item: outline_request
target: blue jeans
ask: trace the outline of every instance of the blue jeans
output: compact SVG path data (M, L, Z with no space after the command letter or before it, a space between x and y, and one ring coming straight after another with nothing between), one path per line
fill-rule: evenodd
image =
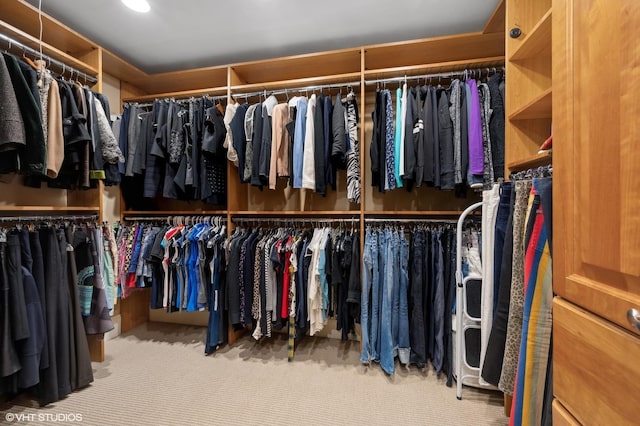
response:
M362 348L360 360L364 363L369 363L372 358L369 340L370 339L371 323L369 316L369 302L372 285L373 275L373 262L374 246L377 246L377 236L376 232L366 228L364 248L362 263L362 282L361 305L361 320Z
M404 232L399 232L400 242L400 246L399 267L400 271L399 284L399 315L398 338L398 354L400 362L408 365L410 357L409 319L408 300L408 243L404 236Z
M413 234L411 243L412 247L411 254L411 280L410 285L409 308L410 327L409 330L411 346L410 357L410 362L415 364L422 369L426 364L426 352L424 306L424 297L425 281L424 268L426 248L425 232L421 230L416 230Z
M495 318L499 291L500 277L500 273L502 262L502 257L507 224L510 214L511 182L506 182L501 184L500 189L500 199L496 215L494 250L494 298L493 315Z
M392 337L394 358L397 354L399 341L399 314L400 292L400 239L398 231L391 231L391 258L389 259L391 262L391 269L392 301L391 319Z
M442 249L441 232L433 232L433 241L434 253L433 251L435 277L434 288L433 308L434 330L433 337L434 345L432 363L438 375L442 370L444 355L444 317L445 313L444 288L444 263Z
M484 176L482 175L476 175L471 173L470 168L467 174L467 179L468 185L472 188L476 188L481 189L484 181Z
M371 309L372 313L371 317L370 352L370 360L379 360L379 349L378 336L380 308L380 303L379 290L380 286L379 255L379 244L380 236L378 231L372 231L371 236L371 254L372 264Z
M382 291L382 300L380 316L380 350L379 354L381 367L388 374L394 374L395 368L394 361L392 323L391 319L393 306L393 260L394 256L393 252L392 235L391 230L384 230L382 238L381 251L384 255L380 258L382 259L381 266L384 264L383 278L381 287Z

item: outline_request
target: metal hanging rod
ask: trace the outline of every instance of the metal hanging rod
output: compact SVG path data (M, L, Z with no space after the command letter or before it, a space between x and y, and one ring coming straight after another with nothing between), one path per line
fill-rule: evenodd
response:
M4 216L0 217L0 222L26 222L49 221L93 221L98 219L98 215L71 216L65 215L60 215L58 216Z
M169 215L147 216L124 216L123 219L125 221L155 221L178 220L183 220L189 218L196 217L201 218L222 219L226 220L226 216L221 215L201 214L196 213L192 215Z
M148 216L150 217L137 217L139 216L131 217L126 217L126 216L122 218L125 221L134 221L132 222L139 221L165 221L171 217L172 216L158 217L159 216L154 217Z
M479 67L475 68L468 68L463 70L438 73L426 74L410 76L392 77L365 81L365 85L370 85L382 83L405 82L412 80L418 80L432 78L468 77L472 73L479 71L492 71L496 72L503 69L503 67Z
M214 96L206 95L195 97L196 96L182 97L174 97L156 98L154 102L145 102L141 103L134 101L123 102L123 106L135 105L139 107L149 107L154 105L156 101L172 101L181 104L190 102L191 100L195 100L201 97L205 97L209 100L213 101L227 99L227 95L218 95Z
M415 218L365 218L365 223L384 223L388 224L403 223L417 223L415 224L423 223L427 223L440 224L438 223L447 224L453 224L457 223L457 219L437 219Z
M25 45L14 39L4 34L0 33L0 38L9 44L9 50L14 45L26 52L33 54L37 57L47 61L49 65L53 64L62 70L63 75L67 70L73 75L80 77L87 82L94 84L98 82L97 78L68 65L63 62L41 53L40 51Z
M276 217L255 217L251 218L245 217L234 217L230 220L235 223L261 223L266 222L281 223L285 224L290 223L337 223L355 223L360 221L359 217L355 216L351 218L302 218L296 217L292 218Z
M314 85L293 88L289 88L273 90L265 90L250 92L244 92L232 93L232 97L236 97L245 98L257 96L262 96L266 97L270 95L275 95L309 91L337 88L356 86L360 86L360 81L352 81L354 82L336 83L332 84Z
M540 166L540 167L523 170L516 172L510 173L510 180L527 180L537 178L552 177L553 173L553 166L551 165Z

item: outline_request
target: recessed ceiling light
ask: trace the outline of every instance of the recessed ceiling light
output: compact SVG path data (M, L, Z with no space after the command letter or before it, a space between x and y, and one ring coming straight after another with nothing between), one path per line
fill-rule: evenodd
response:
M149 12L150 10L150 6L147 0L122 0L122 3L126 5L129 8L137 12L144 13Z

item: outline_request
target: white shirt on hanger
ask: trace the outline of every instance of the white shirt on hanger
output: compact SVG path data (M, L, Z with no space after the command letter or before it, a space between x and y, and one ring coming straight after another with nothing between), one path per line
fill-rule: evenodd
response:
M315 130L314 125L314 118L317 100L316 94L312 94L308 101L307 110L305 135L305 139L303 157L303 165L302 188L315 190L316 186L315 177L315 170L314 153L315 141L314 134Z

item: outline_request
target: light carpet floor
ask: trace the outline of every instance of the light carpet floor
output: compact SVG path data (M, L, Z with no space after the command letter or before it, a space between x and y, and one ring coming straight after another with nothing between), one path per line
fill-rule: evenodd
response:
M359 343L308 337L298 346L293 363L287 362L287 341L284 334L259 344L247 335L233 346L223 348L212 356L203 356L205 328L154 323L148 323L106 343L106 362L93 364L95 380L91 386L73 393L63 400L41 409L32 401L22 397L9 406L0 403L0 424L20 414L30 415L32 421L14 421L9 424L156 425L488 425L507 425L509 420L503 415L502 394L465 387L462 400L456 400L455 387L449 388L431 370L399 367L393 377L386 376L378 365L364 366L359 363ZM46 418L38 414L50 414L49 420L72 420L74 415L81 414L82 422L40 422Z

